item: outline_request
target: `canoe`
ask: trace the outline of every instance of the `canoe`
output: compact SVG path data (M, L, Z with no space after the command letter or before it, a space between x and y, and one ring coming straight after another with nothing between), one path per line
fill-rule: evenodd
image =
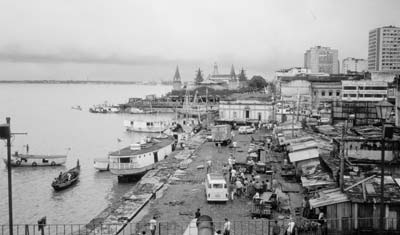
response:
M77 182L79 178L80 170L79 159L77 162L77 166L71 169L66 172L62 173L56 178L53 181L51 185L54 189L54 190L59 191L67 188L73 185Z

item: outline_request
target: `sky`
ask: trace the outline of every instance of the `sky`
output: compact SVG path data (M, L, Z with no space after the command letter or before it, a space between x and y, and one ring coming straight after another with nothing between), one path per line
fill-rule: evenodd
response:
M35 79L120 80L171 80L178 64L183 80L193 80L196 69L201 68L205 76L212 72L213 64L218 63L220 73L228 73L232 64L237 71L243 67L249 76L258 75L271 78L275 70L297 66L303 66L304 53L308 48L318 45L331 47L339 50L339 60L349 57L367 58L368 35L369 30L386 25L400 26L400 1L395 0L242 0L57 0L0 0L0 80Z

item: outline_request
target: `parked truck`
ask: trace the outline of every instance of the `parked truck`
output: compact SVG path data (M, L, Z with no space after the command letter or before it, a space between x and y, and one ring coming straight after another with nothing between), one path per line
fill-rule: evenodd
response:
M222 145L228 145L231 141L232 137L231 132L231 126L227 124L225 125L219 125L213 126L211 129L212 139L215 143L216 141L216 146L219 142Z

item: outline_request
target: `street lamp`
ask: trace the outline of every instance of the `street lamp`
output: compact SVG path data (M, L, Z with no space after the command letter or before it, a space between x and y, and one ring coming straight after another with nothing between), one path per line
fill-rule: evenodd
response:
M385 157L385 140L386 134L384 130L388 128L384 125L386 120L390 117L391 112L393 109L393 105L387 101L383 100L375 105L378 119L380 119L382 128L381 149L381 193L380 197L381 201L380 224L380 230L383 235L384 233L384 221L385 215L384 196L384 169L385 165L384 161Z

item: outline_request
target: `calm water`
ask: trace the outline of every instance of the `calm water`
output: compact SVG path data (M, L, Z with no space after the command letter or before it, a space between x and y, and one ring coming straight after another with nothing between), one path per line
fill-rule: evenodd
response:
M21 135L15 136L12 143L12 151L24 152L24 145L29 144L31 154L65 154L70 147L66 166L57 167L19 168L13 168L12 172L13 180L13 203L14 223L35 223L41 216L47 216L47 223L86 223L104 209L108 204L117 199L134 184L117 184L117 177L107 172L97 172L93 167L93 159L99 157L106 157L108 152L125 146L146 136L146 134L136 134L124 132L123 120L132 118L139 119L156 119L173 118L173 114L169 115L155 115L151 116L141 115L115 114L93 114L88 112L88 108L94 104L99 104L105 101L109 103L125 103L129 97L143 97L148 94L163 94L170 91L171 87L163 86L113 85L54 85L36 84L18 85L2 84L0 88L0 123L5 123L5 117L11 117L11 127L13 132L28 132L27 136ZM51 186L51 182L58 173L74 166L78 157L81 164L81 176L78 184L61 192L55 192ZM1 160L0 167L0 224L8 224L7 171L5 164ZM5 141L1 141L0 150L0 158L6 158L6 150ZM84 111L70 109L74 105L80 105ZM119 144L117 138L123 139Z

